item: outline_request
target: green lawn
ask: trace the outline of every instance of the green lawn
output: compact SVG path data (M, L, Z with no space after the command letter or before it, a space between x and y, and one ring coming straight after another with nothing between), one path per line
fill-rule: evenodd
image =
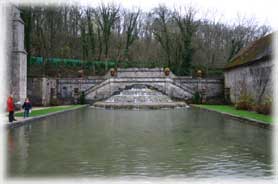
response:
M238 116L248 118L257 120L262 121L268 123L272 123L272 116L268 115L258 114L259 113L243 110L238 110L233 107L234 106L224 105L193 105L195 106L211 110L216 110L214 111L229 113L229 114Z
M56 106L43 109L33 110L32 111L29 115L29 117L34 117L42 115L44 115L55 112L66 110L73 109L83 106L84 105L70 105L68 106ZM15 116L19 117L23 117L23 112L17 112L19 113L15 113Z

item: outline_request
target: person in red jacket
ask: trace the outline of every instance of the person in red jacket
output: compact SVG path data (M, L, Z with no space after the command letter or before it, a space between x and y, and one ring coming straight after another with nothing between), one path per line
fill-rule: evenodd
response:
M9 113L9 122L16 121L16 119L14 117L14 113L15 107L13 99L13 95L11 95L8 97L7 104L7 109Z

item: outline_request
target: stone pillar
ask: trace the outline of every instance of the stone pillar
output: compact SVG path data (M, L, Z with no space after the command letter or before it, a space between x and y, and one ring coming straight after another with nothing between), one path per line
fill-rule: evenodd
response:
M48 92L47 87L47 78L43 77L42 80L42 104L43 106L47 106L47 90Z
M23 102L27 95L27 54L24 48L24 23L22 19L20 17L20 12L18 8L14 7L11 9L13 18L12 23L12 47L11 66L10 64L11 70L10 76L11 86L11 92L12 94L13 92L15 101L19 101Z

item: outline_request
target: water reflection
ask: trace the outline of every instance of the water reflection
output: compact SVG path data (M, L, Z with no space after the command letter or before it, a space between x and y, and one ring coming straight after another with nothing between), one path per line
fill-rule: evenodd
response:
M108 110L92 109L91 108L53 117L47 120L32 123L25 126L9 130L8 135L8 172L10 176L87 176L96 177L119 176L124 177L128 176L145 177L187 177L208 178L212 177L235 178L263 177L272 178L272 173L270 131L231 120L215 113L201 111L197 109L176 109L148 111Z

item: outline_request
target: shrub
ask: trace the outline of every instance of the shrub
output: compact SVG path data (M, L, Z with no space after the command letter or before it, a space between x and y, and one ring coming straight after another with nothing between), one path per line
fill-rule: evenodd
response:
M196 104L200 104L201 102L201 96L199 92L195 92L193 98L193 103Z
M83 91L82 90L80 97L80 104L85 104L85 95Z
M268 115L271 114L272 108L272 100L273 99L270 98L266 99L263 103L256 105L256 106L254 110L259 113Z
M57 98L52 98L50 101L50 105L52 106L56 106L59 105L59 102Z
M249 95L243 94L245 95L241 95L239 100L240 101L236 102L235 107L236 109L245 110L253 110L254 106L252 97Z

